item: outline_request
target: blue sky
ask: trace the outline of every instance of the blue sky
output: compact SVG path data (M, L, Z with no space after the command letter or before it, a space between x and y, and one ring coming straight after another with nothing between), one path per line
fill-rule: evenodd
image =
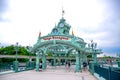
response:
M75 35L84 39L86 43L90 43L90 40L94 40L95 43L96 41L98 45L99 46L97 47L102 49L104 53L103 54L109 55L116 56L117 53L120 53L120 36L119 38L120 32L120 28L119 30L120 24L120 0L0 0L0 41L1 45L10 44L14 44L19 41L19 44L24 46L29 45L33 46L32 45L36 43L39 32L40 30L42 35L42 36L46 35L51 32L52 28L58 23L62 15L61 10L62 12L62 6L64 7L65 12L64 19L65 17L67 23L71 25Z

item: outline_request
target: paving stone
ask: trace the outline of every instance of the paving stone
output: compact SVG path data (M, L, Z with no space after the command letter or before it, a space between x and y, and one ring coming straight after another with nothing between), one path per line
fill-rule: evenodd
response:
M69 69L64 68L66 67L57 67L55 68L47 68L46 70L37 72L34 70L20 72L16 73L12 73L8 74L0 75L0 80L97 80L89 71L77 72L74 71L74 68L71 68L71 70Z

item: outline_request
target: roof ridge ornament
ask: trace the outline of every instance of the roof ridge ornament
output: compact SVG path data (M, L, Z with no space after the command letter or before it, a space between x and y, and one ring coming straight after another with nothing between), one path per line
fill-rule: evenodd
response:
M62 7L62 19L64 17L65 11L63 9L63 5Z

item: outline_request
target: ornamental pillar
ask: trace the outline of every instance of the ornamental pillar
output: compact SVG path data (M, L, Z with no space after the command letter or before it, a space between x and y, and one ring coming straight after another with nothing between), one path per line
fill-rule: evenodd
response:
M56 54L55 55L54 53L53 58L54 56L53 65L56 66Z
M80 66L79 54L80 53L76 52L76 67L75 71L78 72L79 72Z
M39 71L39 64L40 60L39 62L40 57L40 53L38 52L36 52L36 71Z
M79 50L79 70L82 71L82 67L81 69L82 65L82 55L83 55Z
M43 70L46 69L46 57L45 53L46 55L45 51L42 55L42 68Z

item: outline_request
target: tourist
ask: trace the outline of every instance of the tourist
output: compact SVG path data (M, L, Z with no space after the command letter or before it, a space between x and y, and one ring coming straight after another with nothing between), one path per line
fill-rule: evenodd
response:
M39 65L40 71L42 70L42 63L41 61Z
M68 63L68 68L70 68L70 64L71 66L70 61L68 61L67 65Z
M65 63L65 67L67 67L67 60Z
M87 63L85 62L83 62L83 70L86 71L87 69Z

